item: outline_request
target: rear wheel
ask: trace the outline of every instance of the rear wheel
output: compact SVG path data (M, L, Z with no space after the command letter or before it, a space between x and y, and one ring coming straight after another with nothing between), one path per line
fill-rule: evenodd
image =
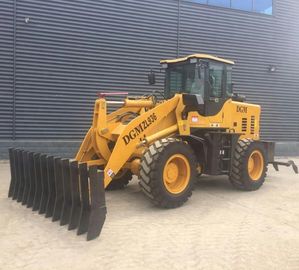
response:
M248 139L243 139L238 142L235 150L233 159L232 164L232 168L230 178L231 183L237 188L243 190L251 191L259 189L263 184L265 180L267 167L267 162L264 147L262 143Z
M130 170L126 169L122 170L112 179L112 180L106 188L106 190L117 190L122 189L126 186L127 186L129 182L132 178L132 174Z
M144 193L154 204L164 208L174 208L180 206L188 200L192 193L193 186L196 175L196 166L197 164L196 159L190 146L182 141L170 138L157 141L149 147L149 148L142 158L140 172L140 185Z

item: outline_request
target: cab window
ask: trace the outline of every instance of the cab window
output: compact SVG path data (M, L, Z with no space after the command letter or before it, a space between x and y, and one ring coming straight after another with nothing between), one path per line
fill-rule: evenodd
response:
M182 70L171 70L169 73L169 90L171 94L178 93L182 92L182 80L183 75L181 71Z
M166 93L165 93L167 97L172 97L174 94L179 93L196 94L200 95L204 98L204 69L200 68L195 64L184 64L182 65L174 65L166 70Z
M216 63L210 62L209 67L209 75L208 80L210 88L210 96L213 97L219 98L222 97L222 93L223 77L224 65L221 63Z

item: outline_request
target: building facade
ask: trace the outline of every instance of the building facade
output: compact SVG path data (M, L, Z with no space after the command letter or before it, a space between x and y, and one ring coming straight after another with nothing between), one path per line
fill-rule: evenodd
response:
M299 131L299 2L295 0L151 0L75 0L53 0L49 1L33 0L0 0L0 96L0 145L2 157L6 155L6 148L10 146L22 146L65 155L72 155L91 123L94 99L99 91L126 91L131 95L149 93L153 90L163 88L163 74L158 74L156 86L148 86L147 74L151 68L159 69L159 60L201 52L212 54L235 61L233 80L235 92L246 95L248 101L262 105L262 138L283 143L292 152L298 153Z

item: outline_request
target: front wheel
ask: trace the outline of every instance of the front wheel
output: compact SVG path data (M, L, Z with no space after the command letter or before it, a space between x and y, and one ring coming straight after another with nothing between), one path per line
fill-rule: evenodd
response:
M266 158L265 149L262 143L248 139L243 139L238 142L235 150L232 162L232 166L230 178L231 183L237 188L242 190L251 191L259 189L263 184L265 180L267 168L267 162Z
M191 195L196 175L196 168L197 162L191 147L185 142L172 138L168 138L157 141L153 144L152 144L144 155L142 159L140 173L140 185L144 193L154 204L163 208L173 208L178 207L185 203Z

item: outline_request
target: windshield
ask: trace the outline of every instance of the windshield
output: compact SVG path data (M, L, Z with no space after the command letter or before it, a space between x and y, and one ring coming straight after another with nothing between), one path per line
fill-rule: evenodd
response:
M166 96L171 98L174 94L179 93L198 94L204 97L204 70L200 68L195 64L185 64L181 65L178 65L170 67L166 70Z

